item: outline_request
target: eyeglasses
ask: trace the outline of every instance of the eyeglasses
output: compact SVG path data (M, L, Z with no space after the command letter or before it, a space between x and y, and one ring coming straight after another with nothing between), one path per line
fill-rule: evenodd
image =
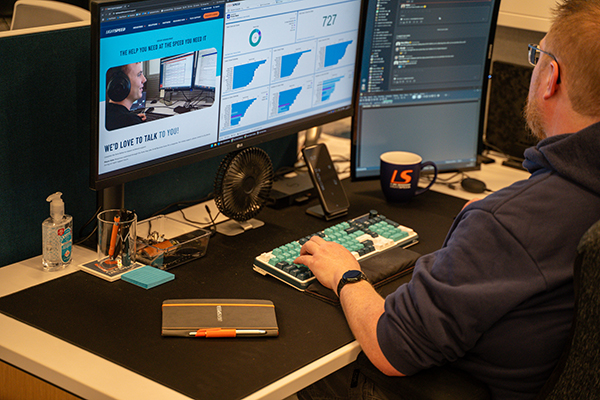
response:
M528 47L528 60L531 65L536 66L541 56L541 52L551 57L557 64L558 66L558 61L556 57L554 55L539 48L539 45L533 44L529 44ZM559 72L559 76L556 83L560 83L560 70Z

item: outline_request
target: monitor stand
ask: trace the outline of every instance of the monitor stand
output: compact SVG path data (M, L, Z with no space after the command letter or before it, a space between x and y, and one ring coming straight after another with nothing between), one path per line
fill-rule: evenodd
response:
M218 233L228 236L234 236L259 227L263 226L264 222L256 219L252 219L242 222L233 220L220 213L213 199L197 204L178 211L168 214L169 217L180 221L194 224L208 230L214 230Z
M247 221L235 221L221 214L212 200L191 207L184 212L190 216L194 224L199 225L206 229L210 229L213 215L219 215L214 222L217 232L227 236L234 236L245 232L249 230L258 228L264 225L264 222L256 219L251 219ZM116 209L124 209L124 185L118 185L116 186L107 188L101 191L98 191L97 198L98 205L101 210ZM181 218L179 213L175 212L170 216L178 220L187 221L183 218ZM210 215L206 210L206 206L211 210Z
M100 210L119 209L124 209L124 185L123 184L105 188L97 192L97 205Z
M96 197L97 213L105 210L116 209L124 209L124 185L122 184L96 191ZM87 223L90 225L92 232L86 238L78 243L78 244L91 250L96 251L97 247L97 235L96 231L97 225L97 214L95 214L92 220Z
M256 219L252 219L245 221L236 221L231 219L224 222L220 223L216 225L216 231L221 234L228 236L235 236L250 230L258 228L264 225L264 222Z

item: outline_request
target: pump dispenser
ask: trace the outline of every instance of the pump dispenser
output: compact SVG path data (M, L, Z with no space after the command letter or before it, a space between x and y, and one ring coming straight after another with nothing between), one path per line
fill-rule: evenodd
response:
M73 220L71 216L64 213L65 208L61 191L51 195L46 199L50 204L50 217L45 220L42 224L42 230L43 252L42 261L43 269L47 271L55 271L63 269L71 262L72 250L72 240Z

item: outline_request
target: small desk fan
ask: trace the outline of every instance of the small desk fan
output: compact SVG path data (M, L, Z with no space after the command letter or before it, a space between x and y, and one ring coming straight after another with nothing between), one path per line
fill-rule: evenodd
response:
M264 225L262 221L254 219L266 203L268 199L273 183L274 174L271 160L266 152L256 147L251 147L246 149L230 153L221 161L215 180L214 189L214 201L220 212L231 219L223 223L217 225L217 232L229 236L233 236Z

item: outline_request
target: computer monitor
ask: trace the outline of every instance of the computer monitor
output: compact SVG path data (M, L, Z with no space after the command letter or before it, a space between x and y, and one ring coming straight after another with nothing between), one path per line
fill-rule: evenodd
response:
M122 186L126 182L197 161L257 144L352 115L354 92L357 82L357 52L362 35L361 19L363 0L210 0L199 2L195 0L95 0L91 2L92 24L92 132L91 187L97 190ZM182 111L177 108L189 103L189 90L182 100L157 86L161 84L163 89L191 88L191 92L213 93L204 103ZM154 108L155 118L143 122L129 112L126 102L147 93L145 106ZM133 73L129 82L118 82L114 89L107 74L110 68L120 70L120 78ZM113 129L107 129L109 119L120 118L130 122Z
M487 84L494 36L500 0L476 0L463 2L451 0L440 0L433 2L417 0L369 0L368 5L360 74L360 84L352 130L351 171L352 180L379 178L380 155L390 150L409 151L419 154L424 160L435 162L439 171L446 171L475 168L483 134Z
M195 63L195 52L191 52L189 53L181 54L174 56L162 58L160 61L160 80L159 89L164 90L191 90L193 86Z
M193 87L199 89L214 91L217 84L217 78L216 70L218 63L218 53L216 49L207 49L205 50L196 52Z

